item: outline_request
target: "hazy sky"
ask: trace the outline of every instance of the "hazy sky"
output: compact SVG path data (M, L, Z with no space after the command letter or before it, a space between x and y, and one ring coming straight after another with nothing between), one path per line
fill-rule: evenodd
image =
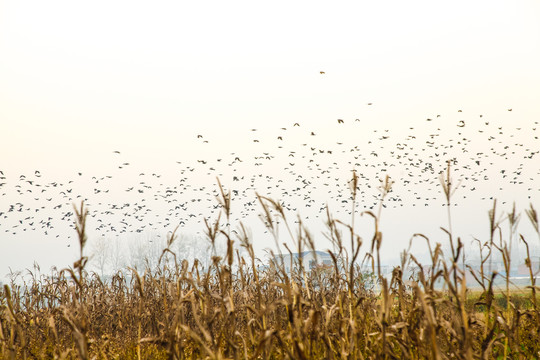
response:
M461 109L469 114L492 114L494 121L509 108L513 108L513 125L527 124L540 118L540 3L536 1L273 1L269 2L253 1L0 1L0 169L13 177L39 169L63 178L82 168L94 171L109 166L111 151L120 150L143 168L146 164L167 171L166 162L173 160L194 160L203 155L216 158L220 153L247 150L236 139L251 128L273 129L299 122L321 130L338 118L351 119L366 116L390 129L403 127L407 122ZM0 248L15 256L22 248L0 232ZM207 150L192 151L197 133L213 141ZM14 199L7 195L0 199L0 212ZM0 273L7 267L6 263L0 265ZM374 109L365 107L371 101Z

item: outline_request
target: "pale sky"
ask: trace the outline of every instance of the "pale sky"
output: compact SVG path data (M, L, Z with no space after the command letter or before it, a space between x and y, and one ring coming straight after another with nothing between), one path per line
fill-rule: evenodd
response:
M357 117L399 133L414 123L416 136L427 136L429 128L418 124L441 113L446 121L458 122L457 111L462 110L468 124L482 125L479 113L505 126L530 128L540 117L540 8L538 1L274 1L270 2L250 1L0 1L0 168L13 185L21 174L45 173L51 181L67 180L79 171L99 176L118 166L113 151L121 151L124 161L137 164L134 173L157 171L165 178L176 176L171 164L217 158L233 152L248 157L257 152L274 151L277 146L252 143L250 129L256 128L259 139L274 138L282 126L290 129L297 122L317 133L317 141L334 144L340 135L335 128L336 118L345 119L348 127ZM6 256L0 258L0 272L50 256L46 239L36 235L12 236L0 229L0 247ZM8 184L0 192L0 213L19 199ZM540 149L540 143L521 134L514 138L533 150ZM295 133L287 136L288 145L305 142L305 138ZM353 146L356 137L366 139L366 132L351 132L345 135ZM205 183L215 182L215 173L194 178ZM129 186L132 174L115 186ZM351 169L341 169L344 183ZM210 143L200 145L199 133ZM36 249L30 256L21 253ZM53 252L65 255L66 249Z

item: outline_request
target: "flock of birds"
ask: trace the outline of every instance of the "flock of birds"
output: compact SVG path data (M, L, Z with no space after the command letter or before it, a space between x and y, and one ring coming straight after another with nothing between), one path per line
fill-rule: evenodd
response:
M502 123L483 115L464 115L460 109L454 114L438 115L419 121L417 125L397 130L371 123L365 119L334 119L322 128L313 128L301 122L270 130L246 129L245 133L235 137L235 143L241 150L224 152L221 146L212 149L212 136L200 132L193 141L217 155L191 161L180 159L159 173L137 168L137 159L131 159L122 149L109 151L116 164L115 172L89 175L84 169L77 170L70 179L55 179L47 169L36 169L33 173L19 174L0 169L0 235L2 239L32 232L40 232L50 237L61 237L65 228L74 226L74 205L84 200L89 210L89 227L92 234L107 237L146 232L165 232L179 225L181 229L203 229L204 219L215 219L221 207L216 199L219 193L216 176L232 196L231 223L246 220L260 213L256 193L278 200L287 212L309 218L325 217L327 205L335 216L350 216L353 207L349 183L353 169L359 177L357 211L373 209L380 201L379 180L388 174L394 182L393 190L385 201L385 206L394 209L446 205L438 178L449 160L457 188L452 205L457 206L467 201L491 201L494 197L523 196L532 201L540 198L540 187L537 180L540 174L538 122L517 126L506 109Z

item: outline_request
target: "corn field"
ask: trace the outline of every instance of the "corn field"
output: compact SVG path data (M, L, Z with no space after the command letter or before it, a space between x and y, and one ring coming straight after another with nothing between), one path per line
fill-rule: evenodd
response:
M491 238L480 243L482 266L479 272L460 266L465 251L461 238L455 238L450 229L444 229L451 252L443 253L441 243L434 243L423 234L415 234L411 240L425 242L431 258L430 264L421 264L409 250L402 253L400 266L395 267L390 276L381 275L380 248L384 236L379 230L380 213L366 212L361 215L373 218L375 230L371 239L362 239L357 233L353 221L349 224L336 220L327 211L326 234L332 245L332 266L310 267L300 261L287 272L281 262L271 262L266 266L256 257L252 245L254 240L241 223L234 235L220 226L221 216L228 221L231 195L220 186L222 215L214 222L206 222L206 235L211 244L223 239L227 244L226 253L213 256L211 265L205 268L196 261L181 260L169 247L176 239L175 232L169 237L158 267L143 272L128 268L115 274L107 281L86 270L86 210L83 203L75 210L80 257L70 268L54 271L47 276L32 272L30 280L4 286L0 293L0 358L5 359L396 359L528 359L540 357L540 314L537 298L536 271L530 260L528 240L523 237L519 240L526 246L530 284L517 295L508 277L484 269L490 258L498 254L510 266L506 240L496 237L498 226L495 204L490 214ZM270 232L277 235L274 214L278 216L295 239L295 251L315 251L315 244L308 230L302 223L290 225L278 201L259 196L261 212ZM441 179L447 203L451 203L452 183L448 172ZM532 205L525 213L540 236L538 216ZM480 291L472 292L465 280L466 271L471 271ZM387 177L381 184L381 206L393 183ZM406 279L403 269L412 264L421 270ZM504 277L504 290L495 290L494 279ZM351 182L352 197L356 197L356 174ZM371 273L362 272L360 264L370 266ZM516 221L516 213L507 215L509 221Z

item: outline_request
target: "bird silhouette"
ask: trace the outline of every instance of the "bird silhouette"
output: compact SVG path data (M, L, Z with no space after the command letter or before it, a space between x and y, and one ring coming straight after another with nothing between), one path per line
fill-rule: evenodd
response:
M400 191L389 195L387 205L392 207L433 205L437 203L439 173L446 165L445 160L455 158L452 164L456 178L463 182L456 194L467 199L475 198L487 200L516 186L523 186L529 196L539 189L534 180L540 176L540 170L536 165L540 153L534 145L538 137L537 123L502 127L495 118L478 120L477 116L469 117L464 113L457 122L434 121L435 117L421 116L405 127L385 128L366 114L355 128L363 131L359 137L346 126L338 126L330 130L310 122L311 131L295 131L289 136L278 135L287 129L281 123L268 130L245 128L245 135L257 130L257 139L244 135L235 137L234 146L241 148L252 141L261 143L236 153L215 150L199 141L195 150L180 147L179 154L186 153L178 162L178 154L173 154L170 161L174 169L151 172L141 167L137 158L124 159L114 167L113 173L100 172L92 173L84 167L69 177L60 178L56 172L32 169L29 173L0 171L0 196L4 205L0 210L0 230L10 236L35 231L55 238L63 226L71 226L73 218L72 203L86 198L90 204L90 223L97 236L106 235L134 234L161 230L177 223L189 230L209 216L217 214L221 208L213 202L220 191L211 181L217 176L230 180L235 203L230 222L251 218L256 214L257 192L265 196L283 199L283 209L293 212L302 209L311 217L324 216L327 201L334 208L338 216L351 213L351 200L347 182L341 177L344 171L355 168L359 173L358 212L378 206L378 190L373 180L383 174L397 174ZM339 118L336 123L345 124L344 119ZM271 137L280 141L263 141ZM467 187L471 192L462 191ZM456 198L457 207L461 202Z

